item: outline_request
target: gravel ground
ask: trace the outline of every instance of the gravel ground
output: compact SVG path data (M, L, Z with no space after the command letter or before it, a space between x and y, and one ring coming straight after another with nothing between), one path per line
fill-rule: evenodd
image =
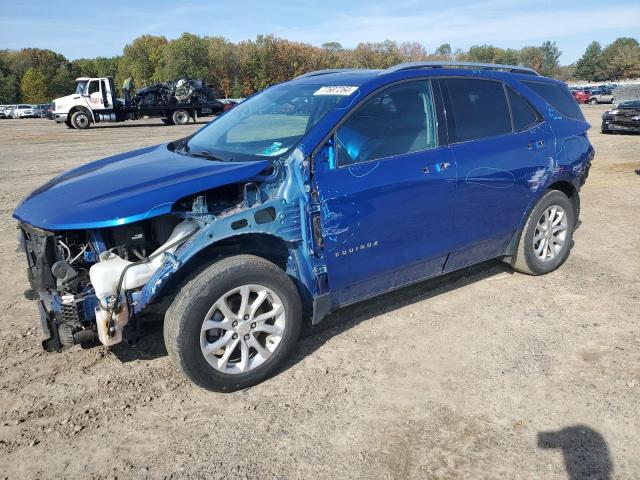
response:
M42 352L36 307L21 296L27 285L23 256L16 253L14 207L24 195L61 171L107 155L184 136L197 127L163 127L155 120L74 131L45 120L0 120L0 269L3 285L0 300L0 478L238 478L261 479L330 478L492 478L525 479L640 478L640 311L639 307L640 185L640 135L601 135L598 120L606 106L584 106L597 154L582 196L582 220L570 258L558 271L540 278L516 274L502 263L492 262L383 296L335 313L316 331L306 333L292 361L274 379L242 392L215 395L196 388L181 377L165 353L160 325L134 347L82 349L78 346L55 355Z

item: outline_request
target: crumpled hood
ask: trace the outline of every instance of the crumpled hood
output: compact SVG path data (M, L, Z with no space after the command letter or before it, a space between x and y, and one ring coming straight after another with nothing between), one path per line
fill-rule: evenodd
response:
M267 160L251 162L232 162L214 161L174 153L164 144L117 155L93 162L72 170L54 178L30 194L18 207L13 214L16 219L47 230L70 230L108 227L130 223L170 212L174 202L188 195L220 186L245 180L257 175L269 165Z

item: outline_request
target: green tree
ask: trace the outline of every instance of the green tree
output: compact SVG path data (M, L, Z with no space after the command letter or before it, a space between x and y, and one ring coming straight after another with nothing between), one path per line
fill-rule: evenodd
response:
M444 58L450 59L452 55L452 49L450 44L449 43L445 43L436 48L435 53L434 51L435 56L442 57L446 57Z
M207 40L199 36L188 33L183 33L179 38L171 41L164 47L164 61L165 65L163 70L165 79L173 79L185 76L195 78L208 78L208 49Z
M557 69L559 66L559 59L562 52L558 49L556 42L546 41L542 43L540 48L542 55L542 63L539 72L543 75L551 77L555 74Z
M22 77L20 91L21 89L21 98L23 102L35 104L44 103L48 100L48 89L47 78L43 72L34 68L29 68Z
M540 47L532 46L529 46L522 48L519 54L519 63L525 66L532 68L538 72L542 71L545 60L545 53Z
M604 49L601 54L602 68L597 80L616 80L626 78L633 78L640 67L638 64L638 57L640 49L640 45L636 39L628 37L620 37L613 42Z
M596 81L602 70L602 63L601 58L602 50L601 45L596 41L589 44L581 58L577 61L574 76L578 79L590 81Z
M477 45L471 46L466 54L464 55L466 60L473 62L488 63L496 63L495 59L500 53L500 49L491 45L485 45Z
M124 47L122 56L117 60L117 69L116 82L119 86L124 79L132 75L134 76L137 85L145 85L163 80L163 70L165 63L165 50L168 44L166 37L162 36L144 35L135 39ZM100 68L112 68L108 61L101 60L93 65L96 71Z
M330 52L335 53L340 51L344 49L343 48L342 45L338 42L326 42L322 44L322 48Z
M14 103L18 101L18 87L19 83L17 77L12 74L6 74L0 71L0 104L10 104Z

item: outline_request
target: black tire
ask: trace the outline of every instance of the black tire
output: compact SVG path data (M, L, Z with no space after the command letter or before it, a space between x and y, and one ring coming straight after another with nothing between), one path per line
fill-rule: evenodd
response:
M90 127L91 121L90 116L86 112L82 110L77 110L79 111L74 112L71 118L71 123L75 129L86 129Z
M594 105L598 104L598 100L596 98L592 98L589 103L592 105Z
M250 255L238 255L217 261L203 270L182 287L165 315L164 328L165 345L171 358L187 377L197 385L208 390L223 392L228 392L249 387L261 382L274 374L293 350L299 336L302 320L302 309L299 294L291 278L281 269L274 264L262 258ZM286 322L281 341L271 355L264 363L244 373L223 373L209 364L201 350L201 330L206 314L217 299L237 287L250 284L259 284L271 289L281 299L286 316Z
M562 192L555 190L548 190L531 211L520 236L516 253L511 260L512 267L519 272L532 275L540 275L548 273L558 268L568 257L572 244L572 239L577 219L574 206L570 199ZM555 205L560 206L565 211L567 224L566 233L563 246L560 251L556 253L554 258L546 261L541 260L535 252L534 247L534 235L543 214L548 208Z
M188 111L184 109L178 109L173 112L173 113L171 118L174 124L177 125L184 125L188 123L190 117Z
M67 128L72 129L76 128L72 125L72 124L70 120L71 119L69 119L64 122L66 124Z
M161 118L161 120L164 125L169 125L167 126L174 125L173 120L170 118Z

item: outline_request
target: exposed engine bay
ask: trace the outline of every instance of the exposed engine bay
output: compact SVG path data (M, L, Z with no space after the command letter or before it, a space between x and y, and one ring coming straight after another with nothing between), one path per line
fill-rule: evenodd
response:
M139 314L152 302L168 280L188 260L216 242L224 245L226 238L240 235L250 240L255 233L271 233L260 237L260 242L277 237L297 245L301 240L300 207L297 201L299 187L289 202L282 198L300 178L293 172L293 164L274 161L261 175L238 183L231 183L175 201L170 213L114 227L53 232L34 227L26 223L20 223L19 242L27 257L30 288L24 293L27 298L38 302L42 326L46 337L42 346L48 351L55 351L77 344L101 343L108 346L127 340L135 340L143 334ZM289 268L286 250L274 254L282 268ZM306 272L298 266L293 266L295 274L310 282L311 272ZM255 246L262 251L269 251L268 241ZM300 258L295 258L294 263L300 264ZM225 249L236 243L228 242ZM297 248L290 251L297 256Z
M53 351L76 344L90 343L98 339L106 346L121 342L123 331L130 318L129 309L135 290L144 285L165 260L199 227L192 219L166 215L141 222L105 229L88 231L48 232L22 223L20 237L28 262L28 276L31 287L25 294L29 298L39 301L43 329L51 337L42 344L46 350Z

